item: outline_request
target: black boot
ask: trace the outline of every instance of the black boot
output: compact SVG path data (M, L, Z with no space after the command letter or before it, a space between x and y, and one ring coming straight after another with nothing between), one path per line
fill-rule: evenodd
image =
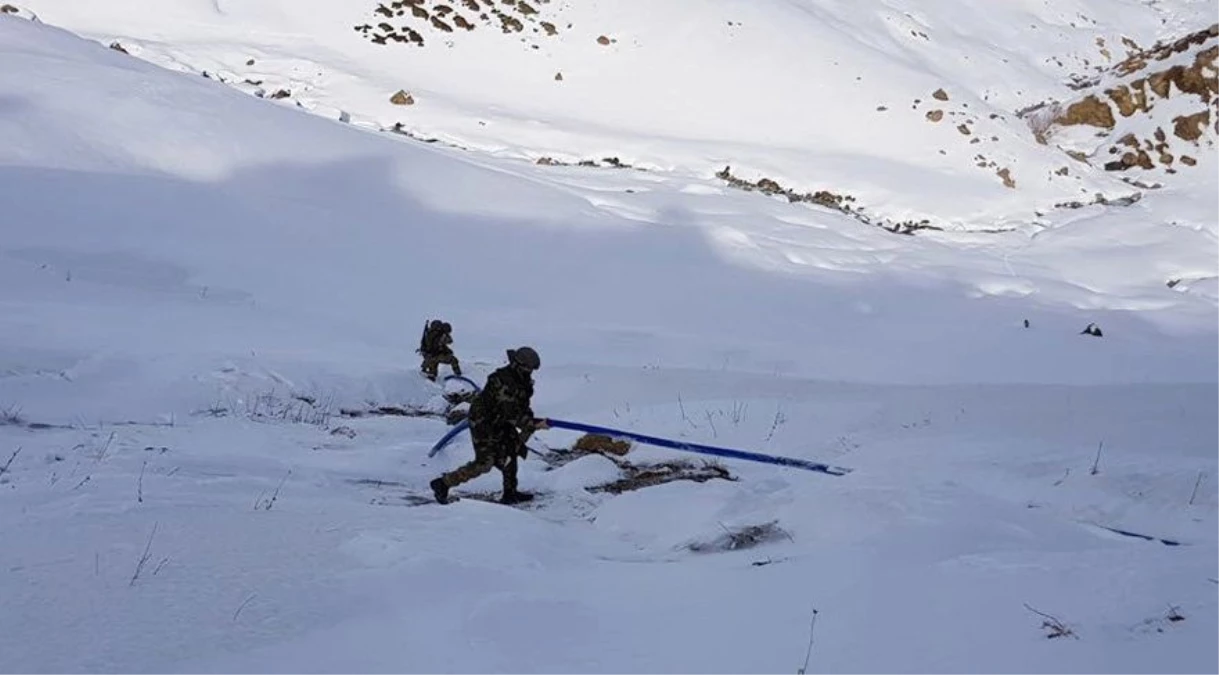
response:
M503 475L503 487L500 502L504 504L515 504L532 500L533 494L521 492L517 489L518 483L517 476L518 464L516 455L511 455L501 461L503 462L500 468Z
M502 504L509 505L532 501L534 498L534 494L514 490L509 492L504 492L500 501Z
M442 477L438 477L430 482L430 487L432 488L436 501L440 504L449 504L449 487Z

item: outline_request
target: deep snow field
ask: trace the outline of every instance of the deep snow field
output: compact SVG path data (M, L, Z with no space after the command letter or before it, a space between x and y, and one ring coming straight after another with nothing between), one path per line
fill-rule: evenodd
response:
M648 36L647 25L697 31L715 15L773 27L833 10L840 45L767 32L740 38L775 59L809 44L889 83L849 97L808 132L796 111L756 125L788 140L731 131L757 111L743 103L695 123L706 87L647 111L543 97L504 102L513 78L486 88L417 76L415 133L459 144L426 143L375 130L390 124L376 87L444 64L441 50L393 71L366 41L344 49L322 10L276 33L290 3L47 0L0 19L0 672L794 672L804 666L814 609L817 615L808 672L1214 672L1219 670L1219 343L1216 150L1204 145L1194 168L1146 191L1080 163L1086 192L1141 196L1134 204L1051 209L1070 189L1039 181L1063 160L1027 137L1008 139L998 151L1038 179L1016 192L941 158L924 119L887 126L857 119L889 85L901 110L948 78L976 102L989 85L997 107L1019 108L993 76L1003 59L1052 47L1011 33L1029 12L1064 32L1066 5L1144 43L1198 27L1214 4L1083 0L960 13L933 60L893 50L870 12L827 0L727 3L680 24L675 0L616 15L603 2L572 10L580 30ZM480 382L522 343L541 352L534 409L541 415L852 468L844 477L729 459L719 463L735 480L677 481L616 494L595 489L623 476L611 458L592 454L555 467L536 455L522 463L522 487L540 494L526 509L466 499L451 505L415 504L431 479L472 456L466 435L429 460L428 449L449 427L437 416L344 415L379 407L441 412L443 389L420 376L414 350L426 318L450 320L467 375ZM935 216L947 229L902 236L836 211L735 189L712 175L729 162L814 189L822 174L890 218ZM193 71L306 55L323 69L300 102L263 100ZM604 76L620 84L651 68L681 69L670 35ZM723 75L730 82L766 72L737 102L774 96L789 80L762 63ZM617 153L648 171L534 164L565 149L569 159ZM587 63L566 31L549 53L574 87ZM786 533L751 547L720 547L729 531L774 523ZM459 64L516 56L471 30ZM704 457L638 445L624 458L636 467ZM1019 76L1053 94L1053 74L1026 54ZM540 454L569 447L578 436L553 429L534 436ZM922 24L936 24L966 3L926 2ZM958 61L963 54L988 54L990 76ZM456 492L496 492L495 471ZM371 8L332 8L357 23Z

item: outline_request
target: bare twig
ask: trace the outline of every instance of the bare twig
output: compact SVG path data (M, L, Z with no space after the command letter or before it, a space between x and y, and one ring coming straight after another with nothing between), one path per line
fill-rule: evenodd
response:
M766 442L771 441L779 426L786 422L786 418L782 411L781 404L777 406L775 415L772 422L772 425L765 439Z
M115 439L116 432L112 431L107 440L100 450L97 460L99 462L103 460L109 449L113 440Z
M281 480L272 494L272 495L265 503L264 510L271 510L275 502L276 502L281 489L287 479L292 474L290 469Z
M139 559L132 577L128 586L133 586L138 579L144 567L147 563L151 556L150 552L157 528L159 523L154 523L154 526L147 541L145 549L142 555Z
M236 610L233 615L232 620L236 621L239 615L246 606L256 597L256 593L251 593L240 605Z
M1099 442L1096 456L1092 467L1090 473L1092 475L1097 475L1099 472L1099 462L1101 458L1101 454L1103 449L1103 440Z
M747 414L748 403L739 401L734 401L733 405L731 418L733 422L734 426L738 426L745 418Z
M718 437L718 433L714 424L712 415L710 411L705 411L705 416L707 421L710 426L713 433L713 437Z
M1193 505L1199 488L1202 481L1205 476L1205 473L1200 471L1199 473L1188 504Z
M812 609L812 617L810 623L810 631L805 658L802 666L798 671L798 675L803 675L806 673L813 648L814 643L815 625L819 611L815 608Z
M1048 631L1047 638L1070 637L1078 638L1072 629L1056 617L1031 607L1028 603L1024 603L1024 607L1028 610L1044 619L1042 627Z
M2 466L0 466L0 476L7 472L15 459L23 448L19 446L12 454L5 464Z
M1070 468L1067 468L1064 473L1063 477L1062 477L1053 483L1053 486L1058 486L1062 484L1069 476Z
M697 425L689 418L684 407L684 403L680 394L678 394L677 398L679 405L679 409L682 417L692 428L697 429Z
M147 460L145 460L142 465L137 485L137 499L138 503L143 503L142 488L143 479L145 471L147 464Z

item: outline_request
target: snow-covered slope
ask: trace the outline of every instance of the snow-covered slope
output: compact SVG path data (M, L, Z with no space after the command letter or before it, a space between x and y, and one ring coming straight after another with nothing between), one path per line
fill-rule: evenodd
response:
M871 222L990 230L1024 223L1059 204L1126 197L1138 191L1098 168L1079 165L1054 147L1041 145L1016 111L1043 101L1069 99L1071 79L1093 75L1156 40L1203 28L1215 20L1210 0L1089 0L980 3L969 0L894 0L880 4L826 0L704 1L694 8L686 0L509 2L420 0L395 2L130 0L112 1L28 0L39 16L163 65L209 76L322 114L505 156L547 161L617 163L707 179L729 165L733 175L752 182L765 177L801 194L825 191L846 199Z
M730 189L712 176L533 165L387 137L249 97L213 80L173 73L49 26L0 15L0 573L0 671L785 671L802 665L812 607L820 610L809 671L1202 671L1215 669L1217 517L1215 203L1197 187L1166 187L1127 207L1096 205L1056 213L1018 232L903 238L842 215ZM543 355L535 406L541 414L852 467L840 478L739 462L724 463L736 481L676 482L620 494L588 491L630 471L594 455L552 469L538 457L524 463L522 485L546 494L534 511L463 501L451 506L406 506L431 478L470 456L465 442L428 461L425 451L447 427L431 417L343 417L340 411L395 406L436 409L441 392L418 376L413 351L423 319L440 316L455 324L457 351L477 380L502 361L504 347L532 343ZM757 548L712 552L727 530L776 522L788 535ZM639 467L683 458L680 453L635 447L626 458ZM1051 639L1027 605L1060 618L1074 635ZM539 433L538 448L569 446L570 434ZM467 489L497 489L493 474ZM1078 334L1095 321L1104 337Z

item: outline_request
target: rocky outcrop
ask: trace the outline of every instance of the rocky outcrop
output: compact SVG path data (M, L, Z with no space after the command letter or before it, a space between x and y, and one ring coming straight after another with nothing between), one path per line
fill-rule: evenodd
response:
M558 35L562 24L555 19L562 8L551 6L551 0L450 0L394 0L388 3L378 2L371 12L370 21L354 26L354 30L375 44L424 47L428 35L436 36L472 31L480 27L529 38L543 38Z
M1057 144L1073 156L1113 172L1139 171L1172 174L1197 163L1193 157L1213 149L1219 133L1219 23L1145 50L1137 50L1103 76L1074 87L1081 91L1079 98L1069 102L1055 102L1030 109L1027 116L1039 141Z

